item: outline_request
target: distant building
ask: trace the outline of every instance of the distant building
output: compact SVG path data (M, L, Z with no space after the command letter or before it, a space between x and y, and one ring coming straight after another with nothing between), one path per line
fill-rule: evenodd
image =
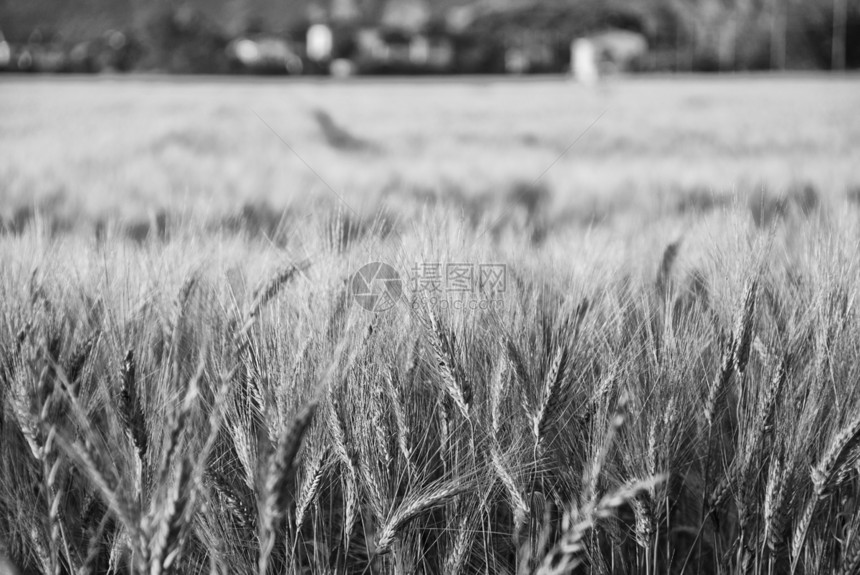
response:
M325 62L331 59L334 40L332 30L328 25L320 23L311 25L308 29L306 39L306 52L308 59L314 62Z
M571 45L571 71L578 82L587 85L592 85L598 81L600 76L610 73L633 70L648 53L648 44L646 38L641 34L625 30L612 30L605 32L574 40Z
M10 46L3 36L2 32L0 32L0 68L5 68L9 66L11 62L11 50Z
M587 38L580 38L573 41L571 47L571 70L577 82L587 86L594 85L599 79L599 72L596 51L593 42Z

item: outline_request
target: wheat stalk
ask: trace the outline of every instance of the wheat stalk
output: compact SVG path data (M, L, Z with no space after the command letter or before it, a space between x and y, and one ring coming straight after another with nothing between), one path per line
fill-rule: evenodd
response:
M285 514L288 507L292 502L293 493L294 463L306 431L310 425L317 407L316 401L310 401L298 412L289 426L285 426L280 436L275 450L270 457L265 482L262 508L261 535L261 544L258 562L258 575L267 575L269 558L274 548L279 521Z
M369 458L366 456L359 458L358 467L362 477L364 490L367 493L369 506L375 517L379 518L385 516L386 498L383 494L381 478L373 473L370 466Z
M626 410L627 398L625 394L618 401L609 419L609 429L599 444L598 449L585 469L583 480L583 491L581 495L581 505L585 506L594 504L598 495L598 481L609 454L611 448L618 431L624 423Z
M303 526L308 507L310 506L317 496L325 467L324 465L329 452L327 447L320 449L316 449L307 460L305 467L303 481L299 491L299 496L296 503L295 519L296 531L299 532Z
M101 495L111 512L115 514L126 529L137 534L139 530L139 513L129 505L125 501L112 485L112 481L106 477L95 463L89 453L78 441L70 442L65 439L61 433L54 438L58 445L66 454L88 478L90 482Z
M763 512L765 525L764 538L771 552L775 553L783 541L783 535L788 516L788 510L784 500L787 492L787 483L788 474L782 453L772 458L766 485Z
M50 554L50 553L47 549L42 535L36 527L32 526L27 532L28 539L32 545L35 554L39 562L44 573L54 573L54 568Z
M424 328L430 333L427 338L436 361L437 372L441 379L443 391L448 395L464 418L469 421L469 406L471 399L471 392L470 387L458 368L455 356L453 343L436 318L428 303L427 310L427 321Z
M95 533L90 537L87 546L87 552L82 565L78 572L79 575L91 575L94 571L101 552L102 542L106 528L111 517L109 513L105 513L100 521Z
M172 335L171 340L175 344L178 336L178 332L184 318L187 307L198 281L198 275L192 274L186 278L181 287L173 304L173 310L170 328Z
M374 385L371 391L373 393L369 402L371 431L372 429L375 446L375 450L379 453L381 461L386 471L389 469L393 458L390 450L389 441L390 434L383 407L384 403L383 398L383 391L379 385Z
M646 495L640 495L630 500L630 504L633 509L635 517L635 542L641 547L646 550L650 548L653 535L655 522L650 503Z
M146 425L146 420L143 409L142 402L138 393L135 377L136 369L133 350L129 349L126 353L120 373L120 416L135 447L140 461L144 460L147 452L148 444Z
M498 445L494 444L491 448L491 456L490 460L494 472L501 481L505 488L510 498L510 503L514 518L514 523L515 531L519 530L525 522L529 512L529 509L522 495L501 454Z
M790 359L789 355L783 355L773 374L769 385L760 403L756 422L757 436L760 437L772 419L777 399L786 381Z
M491 427L493 436L497 442L501 426L501 412L502 402L505 390L506 378L508 363L507 356L503 353L499 359L490 384L490 401Z
M474 532L470 525L470 517L468 513L461 510L461 516L458 524L457 533L448 553L445 558L444 567L444 573L454 575L459 574L465 562L472 545L474 536Z
M399 529L409 521L433 508L443 504L455 496L465 491L468 487L461 479L441 484L432 488L413 493L404 498L399 505L389 516L385 521L377 534L374 548L377 555L382 555L388 552L393 541Z
M309 265L308 261L297 264L290 264L283 268L277 273L265 284L254 293L250 306L245 316L245 322L239 330L237 334L237 339L243 338L248 332L253 325L262 308L278 294L282 287L295 277L298 273L304 271Z
M735 334L733 354L733 363L737 372L742 375L746 368L749 357L753 334L753 324L755 311L757 287L758 283L757 279L753 279L747 283L744 293L743 303L740 312L737 316L735 326L734 334Z
M787 355L783 357L773 373L770 383L760 401L752 430L748 438L741 467L740 474L744 474L748 470L763 439L769 422L772 418L777 399L786 380L789 359Z
M860 410L856 416L833 438L827 451L812 471L812 479L817 491L823 492L833 487L840 470L848 462L853 448L860 444Z
M506 348L508 357L512 364L516 375L521 387L524 388L531 384L531 380L523 357L513 340L510 338L506 338Z
M77 388L80 383L81 376L85 365L96 345L102 333L100 329L95 329L92 334L83 341L77 346L63 370L70 385L70 392L77 396Z
M665 297L670 283L672 269L680 248L681 242L680 239L667 245L663 253L660 266L657 274L656 285L657 292Z
M57 488L57 475L59 471L60 457L52 457L53 445L53 439L56 434L56 426L50 425L41 453L41 461L43 469L44 492L46 496L48 506L49 546L49 558L53 575L61 575L61 565L59 552L61 544L61 526L59 514L62 493ZM49 425L43 420L42 425Z
M196 492L191 486L192 466L188 460L183 458L180 463L176 481L172 487L167 490L166 496L160 503L151 520L153 527L149 537L148 552L148 572L152 575L158 575L163 572L169 570L180 555L186 539L189 525L192 519L191 515L195 506Z
M344 496L344 519L343 530L344 538L348 545L356 518L357 499L356 490L356 482L357 474L351 457L347 449L346 438L337 409L337 403L330 390L329 397L326 408L326 426L331 437L333 450L345 471L342 481Z
M415 465L412 459L409 443L408 433L409 429L405 411L398 391L395 387L393 381L390 371L386 371L383 380L385 392L391 405L395 423L397 438L397 446L412 477L416 472Z
M539 452L545 444L552 418L561 408L561 396L567 374L568 360L568 350L563 346L559 346L552 362L545 381L539 406L532 418L532 432L535 438L536 448Z
M728 340L722 344L720 365L712 385L710 386L704 409L704 416L709 428L713 426L715 416L717 408L717 403L727 385L732 375L733 355L733 339L731 334L728 334Z
M581 511L572 513L568 519L570 525L560 539L546 555L537 570L535 575L563 575L571 572L585 562L584 554L585 548L584 538L590 531L594 529L598 520L611 516L618 507L633 500L641 492L649 489L665 479L661 476L642 481L633 481L621 488L603 497L598 501L590 501Z
M199 381L203 373L204 363L201 357L196 373L190 380L179 409L173 413L169 427L165 449L159 467L157 484L164 484L175 454L179 448L181 438L199 394Z
M241 494L234 490L220 473L210 473L209 477L219 501L224 508L228 510L241 528L248 529L255 525L254 513L244 500Z
M794 531L792 542L792 573L796 568L805 540L818 504L824 499L829 491L835 487L835 480L846 461L846 456L860 439L860 412L830 441L830 446L811 472L813 491L809 498L799 521Z
M759 403L758 409L750 433L746 439L745 449L739 461L735 460L712 492L707 503L710 508L714 509L725 500L735 485L736 481L746 482L751 464L764 436L767 425L772 416L777 399L786 379L789 356L784 356L776 368L769 384ZM727 356L724 351L723 359L717 382L712 387L716 388L725 383L717 383L724 379L728 381L727 369L728 371ZM713 406L715 402L713 392L709 398L706 413L706 419L710 425L713 421ZM741 519L745 518L745 507L742 503L739 507Z
M838 571L838 575L857 575L860 571L860 532L856 529L858 525L857 519L854 519L852 527L854 528L849 540L844 543L843 548L843 556Z
M41 460L42 454L42 445L41 430L37 420L31 415L29 405L30 399L24 390L17 386L12 389L10 400L12 411L18 425L18 428L25 439L33 457L37 461Z

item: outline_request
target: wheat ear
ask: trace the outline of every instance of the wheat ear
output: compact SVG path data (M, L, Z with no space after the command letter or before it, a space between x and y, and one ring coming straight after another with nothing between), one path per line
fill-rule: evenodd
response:
M345 472L342 481L344 496L344 518L343 531L344 539L348 546L354 524L356 520L357 502L357 473L351 457L347 448L346 438L337 408L337 402L331 393L330 388L329 399L325 408L326 426L331 438L333 450Z
M409 429L405 411L401 399L400 395L395 387L390 371L387 370L383 378L385 392L392 407L396 428L398 448L410 472L410 476L414 476L416 471L414 463L412 459L409 443L408 433Z
M838 575L857 575L860 571L860 533L856 529L847 542L847 546L844 550L842 560L839 568ZM857 525L856 519L853 525Z
M565 346L559 346L552 362L545 381L539 406L532 418L533 427L532 431L536 442L536 448L540 451L545 444L553 417L561 408L561 396L567 374L568 360L568 352Z
M398 531L404 524L427 511L444 503L468 488L460 479L442 484L431 490L422 491L406 497L397 508L390 515L377 534L375 546L375 553L379 555L387 553Z
M258 575L267 575L269 558L274 548L279 522L292 502L293 490L292 490L295 471L294 463L306 431L310 425L317 407L316 401L311 401L302 408L289 426L285 426L279 437L276 448L270 457L264 488L262 511L263 518L260 551L258 562Z
M722 342L720 365L715 377L714 381L710 387L706 401L704 411L704 417L709 429L713 424L717 409L717 404L732 375L733 355L733 348L732 335L729 333L727 341Z
M849 460L853 449L860 444L860 412L833 438L829 448L819 462L812 471L812 479L817 491L823 492L833 486L842 468Z
M424 327L430 332L427 339L433 352L443 389L450 398L466 420L470 421L469 410L471 399L471 391L468 383L462 375L458 367L454 353L454 347L450 337L444 331L428 304L427 316L428 324Z
M275 274L269 281L254 293L251 304L246 314L244 323L237 335L243 338L253 325L262 308L266 306L269 301L276 296L283 286L287 284L291 280L300 272L307 268L309 264L306 261L301 263L288 265Z
M733 353L733 360L734 366L737 372L742 375L746 368L750 353L751 344L753 337L753 326L756 302L756 297L758 282L756 278L747 283L744 293L743 303L740 312L737 317L734 331L735 337Z
M325 462L329 452L327 447L318 450L309 457L305 466L304 476L297 500L296 505L295 518L296 532L300 531L303 525L308 508L317 496L325 467Z
M158 485L165 484L170 467L175 454L179 448L181 438L185 429L193 407L199 394L198 384L203 372L204 363L202 357L197 370L190 380L185 394L178 410L172 416L167 437L167 443L158 469Z
M832 439L829 447L812 471L813 491L808 500L794 533L792 541L792 572L796 568L809 528L818 505L826 496L829 491L836 486L836 481L849 453L860 441L860 412Z
M493 470L504 486L510 498L510 503L514 518L514 523L515 531L519 530L525 522L529 512L529 509L520 491L501 454L498 445L491 446L491 462Z
M136 378L136 368L133 349L129 349L126 353L120 373L120 416L135 447L140 461L144 460L147 452L148 444L148 437L146 427L146 422L141 399L138 393Z
M461 510L461 516L458 523L457 534L449 551L445 558L444 567L444 572L448 574L460 574L471 547L474 536L474 532L469 524L471 519L469 513Z
M787 355L783 357L773 373L770 383L760 401L752 431L746 443L741 470L742 475L748 470L757 451L763 439L769 422L772 418L777 399L786 380L789 359Z
M672 269L677 258L680 249L681 241L680 239L667 245L663 253L660 266L657 274L656 283L656 288L658 293L665 297L670 283Z
M765 524L764 539L771 552L775 553L784 540L784 531L789 517L787 501L788 487L787 482L790 476L782 453L778 453L771 461L766 487L763 513Z
M69 361L63 369L66 375L68 382L71 387L70 392L77 395L82 373L87 361L90 357L102 333L100 329L95 329L91 335L77 346L72 355Z
M633 500L639 493L649 489L666 478L659 476L648 480L631 482L619 489L605 496L598 501L586 504L581 512L574 512L569 516L567 521L570 525L560 539L547 554L536 572L536 575L561 575L570 573L585 562L585 537L595 526L598 520L611 516L618 507Z
M170 569L180 555L186 539L194 508L196 491L190 486L191 481L192 464L184 457L180 463L176 481L173 486L167 490L166 497L162 499L153 519L154 528L149 540L149 561L148 572L152 575L157 575Z
M491 427L493 436L498 442L498 436L501 429L501 410L507 378L506 379L508 364L507 356L502 352L490 383L490 401Z

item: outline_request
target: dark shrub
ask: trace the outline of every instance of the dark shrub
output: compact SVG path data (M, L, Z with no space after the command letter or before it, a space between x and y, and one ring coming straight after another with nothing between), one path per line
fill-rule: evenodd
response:
M145 29L144 40L149 49L141 67L153 69L163 69L170 72L183 73L224 73L229 71L229 64L226 52L229 37L199 11L188 4L160 10L150 19Z

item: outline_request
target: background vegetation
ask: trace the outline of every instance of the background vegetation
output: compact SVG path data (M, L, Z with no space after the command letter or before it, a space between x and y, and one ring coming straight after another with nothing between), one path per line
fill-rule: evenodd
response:
M802 2L791 0L647 0L635 2L592 0L542 0L522 2L486 2L473 4L475 18L464 29L449 26L448 9L471 4L460 0L435 0L423 3L430 19L423 31L452 38L460 54L448 72L503 72L504 50L530 33L550 42L558 54L557 64L550 71L561 71L568 63L571 40L615 27L643 33L653 52L641 66L646 70L700 71L782 69L842 69L860 67L860 2L856 0L818 0ZM231 39L246 33L266 33L288 38L300 45L311 22L309 6L315 6L317 14L329 14L340 39L347 38L359 27L377 27L389 5L416 3L403 0L309 2L198 0L140 3L124 0L34 0L27 2L0 1L0 23L7 39L15 45L43 44L57 51L89 40L88 51L108 48L95 46L108 30L119 30L126 36L122 49L110 56L114 69L156 70L189 73L218 73L230 70L225 48ZM352 14L351 18L339 18L337 14Z

